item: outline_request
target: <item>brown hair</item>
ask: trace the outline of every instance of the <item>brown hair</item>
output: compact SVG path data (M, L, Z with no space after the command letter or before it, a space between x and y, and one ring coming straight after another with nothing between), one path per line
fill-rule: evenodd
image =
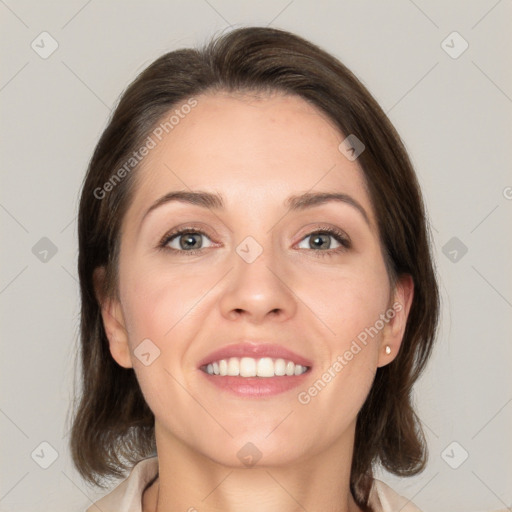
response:
M337 59L313 44L289 32L270 28L251 27L234 30L215 38L201 49L180 49L161 56L141 73L124 92L94 151L83 185L78 218L79 253L78 266L81 295L81 395L76 397L70 441L73 462L86 481L104 487L102 477L122 477L124 471L143 458L155 455L154 416L145 401L133 370L120 367L111 356L94 287L93 271L103 265L106 271L104 293L117 297L117 273L120 238L119 227L133 194L137 165L105 193L97 193L129 159L161 119L180 103L207 91L248 92L281 92L298 95L327 114L344 135L354 134L365 144L365 151L358 157L376 214L381 244L391 282L404 273L412 275L415 290L402 344L395 361L377 370L371 391L358 415L350 487L359 506L366 508L375 463L394 473L405 476L420 473L426 464L427 449L420 423L414 411L411 398L412 387L427 363L435 339L439 310L438 288L429 246L430 238L419 184L401 139L385 114L362 83Z

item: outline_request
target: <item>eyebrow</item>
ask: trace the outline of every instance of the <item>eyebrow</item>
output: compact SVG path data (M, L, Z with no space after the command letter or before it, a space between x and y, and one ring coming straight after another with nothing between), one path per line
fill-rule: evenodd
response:
M303 211L310 208L332 202L339 202L347 204L351 206L361 214L367 224L371 227L369 217L366 211L362 205L350 195L343 193L317 192L308 192L303 194L290 196L284 203L284 206L288 208L288 211ZM224 200L220 194L201 191L172 191L157 199L146 211L141 220L141 225L150 213L156 209L164 205L175 201L194 205L213 210L221 210L225 208Z

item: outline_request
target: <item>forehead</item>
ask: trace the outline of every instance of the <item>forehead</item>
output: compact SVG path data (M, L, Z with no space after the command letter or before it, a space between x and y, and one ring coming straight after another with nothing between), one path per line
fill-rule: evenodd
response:
M356 161L350 161L337 149L345 137L327 115L298 96L279 94L261 96L223 93L197 95L197 105L179 117L175 116L172 128L169 124L160 141L153 135L155 146L144 159L137 171L135 195L128 214L134 217L140 216L151 203L170 190L207 190L220 193L229 207L238 208L250 204L255 208L282 207L286 198L299 193L320 191L343 192L356 198L365 208L372 220L371 206L362 170ZM168 115L164 116L162 123L166 121L178 106Z

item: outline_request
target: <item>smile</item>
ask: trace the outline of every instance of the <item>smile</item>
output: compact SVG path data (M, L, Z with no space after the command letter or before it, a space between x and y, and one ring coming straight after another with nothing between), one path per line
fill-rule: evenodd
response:
M284 376L298 376L308 371L309 367L305 366L280 358L263 357L258 359L250 357L232 357L228 359L221 359L208 364L201 367L201 369L210 375L225 376L237 376L245 378L253 377L268 378Z

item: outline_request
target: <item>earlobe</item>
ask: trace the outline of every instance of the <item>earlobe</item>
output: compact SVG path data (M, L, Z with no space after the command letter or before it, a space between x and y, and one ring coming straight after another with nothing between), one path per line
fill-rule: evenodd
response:
M414 283L411 275L405 274L398 279L396 286L392 304L386 313L390 319L388 324L384 330L381 342L378 363L378 367L385 366L395 359L402 343L409 313L412 304L414 293Z
M108 339L110 352L115 361L121 366L125 368L132 368L133 366L131 359L128 335L125 327L125 323L120 302L116 298L107 297L104 291L105 267L99 267L94 270L93 278L96 297L100 306L104 329Z

